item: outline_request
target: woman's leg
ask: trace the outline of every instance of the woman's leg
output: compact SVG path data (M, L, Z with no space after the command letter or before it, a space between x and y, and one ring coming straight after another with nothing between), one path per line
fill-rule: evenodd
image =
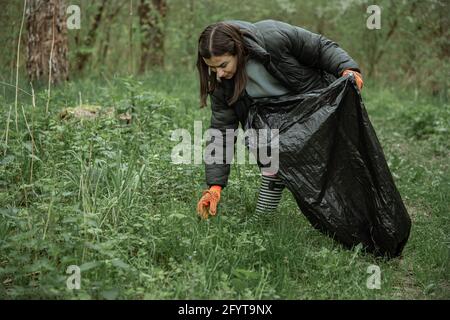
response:
M262 175L262 180L257 202L256 209L256 214L260 214L269 213L277 208L280 201L282 197L282 193L285 187L281 179L274 175L270 175L263 172Z

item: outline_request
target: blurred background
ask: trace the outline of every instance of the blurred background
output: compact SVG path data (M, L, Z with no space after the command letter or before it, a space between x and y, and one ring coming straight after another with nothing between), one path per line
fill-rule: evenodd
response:
M407 88L413 90L415 95L424 94L435 96L444 101L448 100L449 57L450 53L449 34L450 2L445 0L384 0L378 1L352 0L302 0L255 0L251 1L231 0L224 1L206 0L95 0L27 0L20 46L19 70L21 79L48 81L48 60L51 50L54 25L54 47L52 61L54 68L52 82L91 76L121 74L141 75L159 69L169 72L190 72L195 69L196 47L199 34L208 24L225 19L238 19L254 22L264 19L278 19L323 35L335 41L343 48L360 64L365 78L390 87ZM0 82L14 83L18 41L25 1L1 0L0 24L0 40L2 44L0 55ZM366 10L372 4L379 5L380 11L380 29L369 29L366 22L371 14ZM76 11L65 11L71 5L79 6L79 29L68 29L67 24L75 21Z

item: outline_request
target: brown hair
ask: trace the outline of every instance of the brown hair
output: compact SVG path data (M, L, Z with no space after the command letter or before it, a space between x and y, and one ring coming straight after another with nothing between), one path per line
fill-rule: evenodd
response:
M248 50L245 45L243 35L245 31L234 25L223 22L220 22L207 26L200 36L198 43L198 48L197 67L200 79L200 107L207 106L207 96L213 92L218 85L218 82L215 75L211 73L208 65L204 62L203 58L208 59L214 56L220 56L226 54L236 55L237 63L236 72L234 76L234 91L233 96L226 102L230 105L236 102L244 90L247 82L247 76L245 69L246 56L248 55Z

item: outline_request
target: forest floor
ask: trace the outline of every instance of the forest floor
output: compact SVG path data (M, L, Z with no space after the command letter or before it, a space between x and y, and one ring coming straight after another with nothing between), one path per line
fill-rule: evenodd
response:
M14 104L14 90L1 87L0 160L0 298L83 299L449 299L449 196L450 192L449 155L450 105L391 88L380 88L367 81L362 94L370 118L385 153L386 159L412 220L411 235L401 258L389 260L377 258L357 247L349 251L313 228L299 210L293 197L286 189L279 208L273 217L254 224L242 223L254 212L260 177L256 165L233 165L228 186L223 192L217 216L206 221L199 221L195 209L205 185L203 165L171 163L171 151L178 142L170 140L173 129L183 128L193 133L194 121L202 121L203 131L209 126L210 108L199 109L196 74L155 74L140 79L116 77L74 81L52 89L46 115L47 95L45 88L35 88L35 104L27 93L20 92L17 109ZM379 289L369 289L373 267L378 268L381 279ZM68 289L73 282L73 270L68 266L78 266L80 271L80 289ZM82 105L85 109L80 115L72 108Z

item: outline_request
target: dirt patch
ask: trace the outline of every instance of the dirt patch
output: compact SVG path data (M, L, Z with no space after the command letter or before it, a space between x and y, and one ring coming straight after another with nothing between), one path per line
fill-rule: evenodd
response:
M77 107L67 108L63 109L59 114L59 118L62 120L76 119L91 120L99 117L108 118L116 118L116 113L114 107L104 107L97 105L81 105ZM130 113L126 112L117 115L117 119L121 122L129 124L132 118Z

